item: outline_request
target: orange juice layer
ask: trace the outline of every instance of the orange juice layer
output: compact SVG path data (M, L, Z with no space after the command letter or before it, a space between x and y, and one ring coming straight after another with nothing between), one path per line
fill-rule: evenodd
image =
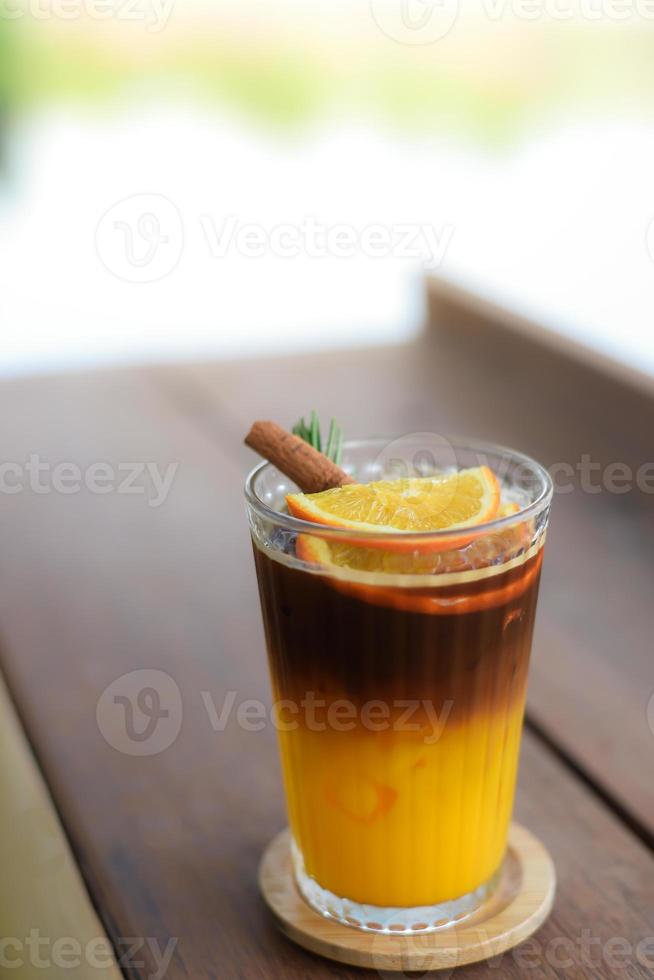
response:
M436 742L426 743L423 736L396 732L313 732L303 727L279 735L291 827L309 874L335 895L379 906L414 906L431 905L462 896L488 881L501 864L512 809L523 709L521 702L506 712L476 717L464 726L445 724Z
M404 588L385 576L362 580L313 573L257 548L255 552L275 699L291 705L279 738L291 828L310 877L340 898L386 907L432 905L459 898L486 884L501 865L511 815L542 550L537 546L506 564L438 579L420 578L418 587ZM350 707L348 728L329 722L328 710L336 701ZM326 706L315 725L303 705L309 695ZM406 702L421 706L406 728L397 712ZM374 724L381 717L363 713L373 703L387 709L387 724Z

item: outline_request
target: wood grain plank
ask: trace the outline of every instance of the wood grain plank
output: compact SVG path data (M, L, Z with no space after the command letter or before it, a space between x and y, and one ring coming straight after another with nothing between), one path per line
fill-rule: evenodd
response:
M249 698L269 703L267 674L250 549L242 503L242 463L209 425L206 431L143 373L127 372L23 381L0 386L0 430L5 460L23 461L35 452L52 464L67 461L85 467L98 460L114 466L137 460L179 465L170 495L159 508L134 493L37 493L28 489L2 499L0 569L0 624L4 670L93 894L117 942L134 935L143 938L141 977L157 972L160 951L174 947L166 977L231 980L280 977L296 980L359 976L291 947L271 926L256 890L256 868L265 844L285 822L274 736L270 723L257 732L238 722L235 709ZM548 844L556 861L561 883L554 914L531 951L537 977L645 977L652 974L639 945L654 933L654 860L642 844L537 741L526 739L517 816ZM124 674L142 670L166 672L181 697L180 731L170 745L151 755L125 755L125 713L106 713L106 689ZM516 952L502 961L500 973L484 965L461 972L464 978L523 977L526 968ZM615 972L605 944L620 936L630 947L628 972ZM234 694L233 710L221 731L207 706L220 711ZM584 930L590 930L597 962L584 962ZM557 965L556 953L570 945L571 968ZM378 356L398 378L391 351ZM95 719L99 703L104 737ZM180 391L189 393L185 371Z
M0 859L2 870L0 893L0 972L30 980L46 975L53 980L91 980L120 980L121 973L116 964L113 949L92 905L52 802L32 754L3 681L0 676Z
M609 464L623 461L635 474L642 465L654 462L649 429L654 403L648 396L525 339L519 340L500 326L478 321L441 301L434 310L435 329L410 346L341 354L337 352L287 359L157 369L151 374L171 400L244 468L255 458L239 442L254 417L271 417L289 426L299 413L313 407L326 416L336 413L347 435L424 432L470 434L520 448L549 466L567 464L575 469L569 490L555 495L544 570L529 697L529 715L594 782L624 807L649 840L654 840L654 735L648 721L648 703L654 691L651 600L654 588L654 495L635 488L627 493L586 492L580 470L585 455L596 468L588 474L593 488Z

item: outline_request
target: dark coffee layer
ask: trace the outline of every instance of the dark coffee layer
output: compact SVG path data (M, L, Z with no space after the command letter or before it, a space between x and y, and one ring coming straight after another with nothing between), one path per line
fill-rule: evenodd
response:
M489 608L451 614L430 614L375 604L337 590L327 577L313 574L272 559L255 545L254 549L275 697L299 704L309 695L329 702L338 698L352 702L358 708L372 700L381 700L393 708L399 702L428 700L438 712L449 702L448 724L465 723L473 714L504 711L524 699L542 551L518 567L451 589L421 589L421 593L442 596L463 591L474 598L514 584L508 599Z

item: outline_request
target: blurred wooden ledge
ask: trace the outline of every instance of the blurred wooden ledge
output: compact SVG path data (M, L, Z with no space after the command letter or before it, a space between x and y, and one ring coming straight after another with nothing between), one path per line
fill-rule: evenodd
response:
M0 889L0 934L2 938L0 973L26 980L41 977L83 980L120 980L121 973L115 962L113 948L94 910L42 776L36 764L3 680L0 675L0 854L2 873Z
M604 466L617 460L635 466L652 459L651 415L654 404L654 378L617 362L542 325L503 309L444 280L430 279L426 282L427 326L436 357L447 357L452 371L460 368L459 384L472 386L476 404L484 397L493 399L488 409L494 425L522 440L524 449L531 445L533 454L548 462L577 461L584 452Z
M430 276L426 281L426 292L428 323L447 323L454 328L501 331L514 339L527 340L568 360L590 368L609 379L632 388L647 396L654 396L654 375L617 360L563 331L527 316L477 293L461 284L442 276Z

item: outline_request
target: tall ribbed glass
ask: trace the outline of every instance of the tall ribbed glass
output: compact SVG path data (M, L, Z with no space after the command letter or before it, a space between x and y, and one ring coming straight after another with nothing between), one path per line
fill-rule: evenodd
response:
M440 928L469 915L489 897L501 871L513 805L531 642L551 490L548 474L529 458L497 447L467 443L448 447L447 470L488 464L501 480L503 505L498 518L467 533L357 535L296 520L283 511L284 495L296 487L267 463L250 475L246 492L271 673L275 711L298 886L307 901L324 914L359 928L380 931L422 931ZM344 464L360 482L383 478L383 442L372 440L346 446ZM437 459L432 461L433 473L443 470Z

